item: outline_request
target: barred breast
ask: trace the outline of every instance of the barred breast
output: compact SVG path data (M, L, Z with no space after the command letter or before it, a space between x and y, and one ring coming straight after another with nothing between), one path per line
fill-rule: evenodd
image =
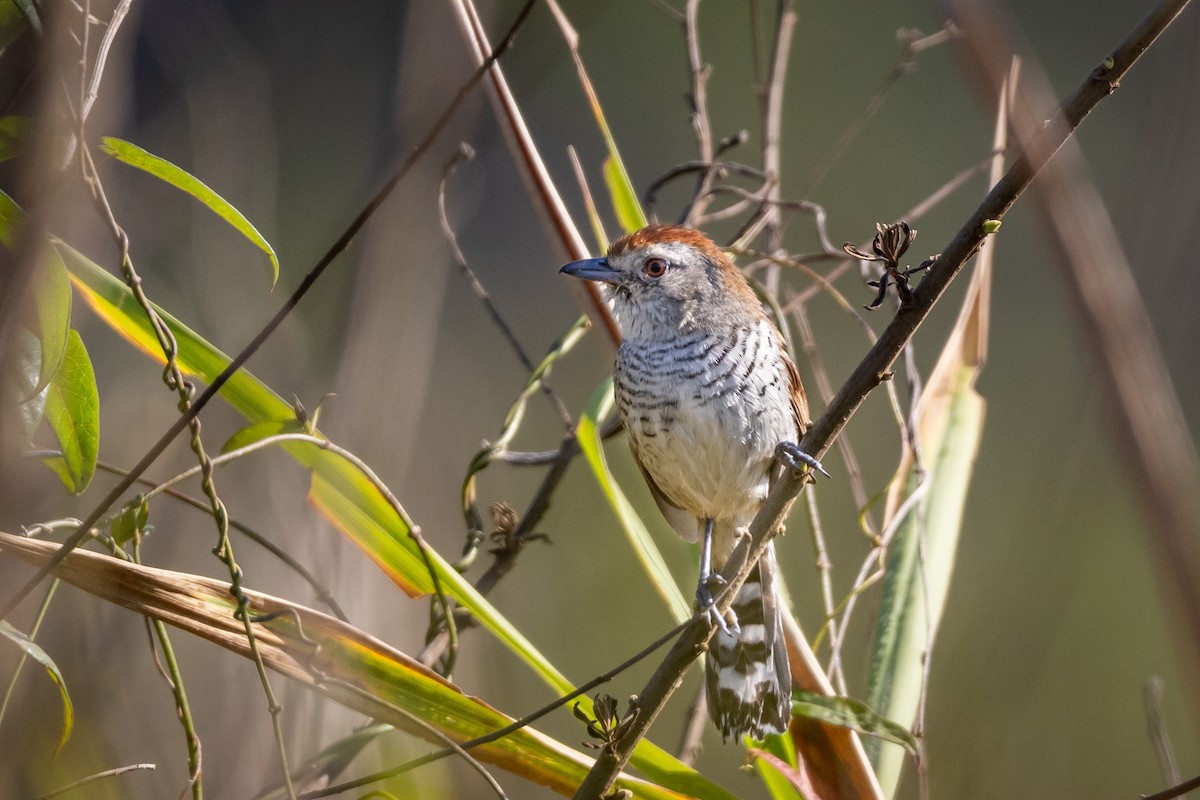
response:
M799 438L790 400L789 378L778 335L766 318L749 325L726 331L696 331L653 343L626 339L620 348L614 373L616 401L638 461L670 502L697 517L748 523L768 490L767 472L777 443Z

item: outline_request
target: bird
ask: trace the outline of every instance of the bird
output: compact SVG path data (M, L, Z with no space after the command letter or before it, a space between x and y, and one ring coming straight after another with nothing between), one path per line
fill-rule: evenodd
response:
M724 584L718 573L768 494L776 454L793 468L825 469L796 444L811 423L806 395L781 333L765 312L744 275L709 237L687 226L654 224L629 233L612 244L603 257L574 261L560 268L563 274L599 283L614 312L621 338L613 370L615 400L634 458L657 505L671 527L687 541L701 541L696 601L716 628L705 659L708 713L725 741L786 731L790 718L791 678L782 625L783 604L776 588L777 565L772 541L741 587L725 617L716 614L713 600Z

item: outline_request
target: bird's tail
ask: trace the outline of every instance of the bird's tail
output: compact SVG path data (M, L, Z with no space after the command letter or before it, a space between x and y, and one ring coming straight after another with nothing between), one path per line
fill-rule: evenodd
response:
M764 554L740 589L732 605L741 630L728 632L718 629L710 642L710 651L706 661L707 698L710 715L725 740L747 734L760 740L768 733L781 733L787 729L790 717L791 679L782 625L780 601L774 586L776 564L772 545Z

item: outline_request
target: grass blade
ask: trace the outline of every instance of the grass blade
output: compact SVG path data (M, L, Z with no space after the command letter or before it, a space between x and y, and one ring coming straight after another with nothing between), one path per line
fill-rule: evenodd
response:
M141 170L194 197L220 217L262 251L267 257L272 269L272 287L278 281L279 262L271 245L240 211L204 183L176 165L129 142L111 137L104 137L102 149L120 161Z
M58 688L63 708L63 721L60 735L56 747L56 752L60 751L69 738L73 729L74 715L73 705L70 699L64 678L51 657L38 645L23 633L4 620L0 620L0 635L10 641L28 657L32 659L41 666Z
M656 590L662 598L675 621L680 623L691 616L691 607L682 595L661 554L641 519L611 475L604 457L599 434L600 423L610 414L613 406L612 382L609 378L595 392L579 422L577 434L582 451L605 497L614 511L629 542Z

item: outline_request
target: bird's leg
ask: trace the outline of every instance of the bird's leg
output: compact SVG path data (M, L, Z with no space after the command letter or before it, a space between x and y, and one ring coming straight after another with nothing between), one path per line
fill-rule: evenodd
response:
M737 633L739 629L736 617L732 610L728 610L729 622L724 615L719 614L715 606L715 594L727 584L724 578L712 570L712 544L714 529L714 520L707 517L701 544L699 572L696 594L697 604L714 625L718 626L724 633Z
M818 460L801 449L797 443L785 441L779 443L776 449L776 457L782 464L795 471L799 471L804 465L819 472L827 477L831 477Z

